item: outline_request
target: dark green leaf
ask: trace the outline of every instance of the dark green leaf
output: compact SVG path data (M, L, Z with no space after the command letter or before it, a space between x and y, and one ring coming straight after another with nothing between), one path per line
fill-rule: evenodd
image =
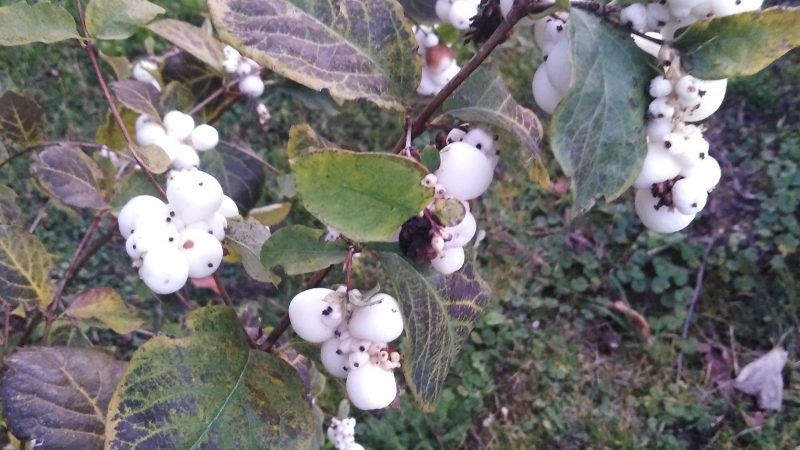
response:
M53 145L40 152L32 166L32 170L40 184L49 194L61 202L74 207L101 210L109 207L101 191L102 171L92 159L80 150L66 145Z
M261 262L266 267L271 267L281 266L288 275L296 275L321 270L333 264L338 264L345 260L348 252L348 247L343 241L325 242L321 240L324 231L300 225L290 225L279 230L263 245L261 252Z
M433 199L433 189L421 186L421 181L428 171L418 163L397 155L382 153L361 153L330 149L305 154L295 159L292 164L297 189L307 210L313 214L326 225L357 241L382 240L387 239L410 217L422 210Z
M270 70L316 90L329 89L332 96L350 100L367 99L384 108L402 109L404 97L414 92L420 70L420 63L412 50L416 45L410 26L397 3L384 0L335 0L328 2L301 0L210 0L208 4L214 23L223 39Z
M462 222L467 212L466 208L462 202L453 198L448 198L444 199L438 199L434 200L434 211L444 226L450 227L455 226Z
M34 304L44 311L51 302L50 271L52 267L52 260L46 248L36 236L28 232L5 225L0 225L0 301L13 308L19 305Z
M565 173L570 176L577 210L581 212L588 210L600 195L610 201L622 194L632 183L639 171L646 151L644 124L646 107L649 101L646 95L646 86L652 76L645 53L638 49L628 35L589 13L574 8L570 14L571 50L574 70L571 90L559 105L552 119L551 142L554 154Z
M219 73L186 51L179 51L168 56L164 61L162 68L162 78L168 89L173 82L177 82L187 89L178 89L176 93L178 97L177 105L188 101L185 94L191 94L195 100L204 98L212 92L222 86L222 78ZM218 106L226 97L221 96L204 107L204 113ZM168 95L166 91L163 99L168 100Z
M682 54L681 59L682 67L694 76L703 79L718 79L755 74L789 51L800 45L800 7L775 7L760 11L748 12L696 23L680 36L674 45Z
M106 119L104 123L98 127L95 138L98 144L104 145L113 150L123 150L128 147L127 143L119 127L113 117L110 111L106 115ZM135 136L135 124L138 114L126 108L121 108L119 112L128 132L129 136Z
M139 329L144 322L137 312L126 305L122 298L117 291L111 288L91 288L79 293L70 301L69 306L65 311L66 316L73 319L84 321L92 325L110 329L119 334L125 334Z
M71 14L62 7L42 0L30 6L25 0L7 6L0 7L0 46L8 46L23 45L35 42L51 43L73 38L78 38L75 21Z
M393 253L380 253L381 263L401 306L405 323L404 356L403 369L406 380L415 398L425 410L431 410L440 394L450 367L457 355L460 346L480 316L488 301L488 288L477 276L471 263L466 263L461 270L447 277L438 274L422 273L401 256Z
M75 449L91 450L103 448L106 410L111 396L127 364L99 351L90 349L61 347L23 347L5 360L6 371L0 380L0 397L2 401L4 416L11 432L20 439L38 442L41 448L70 450Z
M324 89L320 91L314 90L297 83L287 81L272 88L285 92L301 103L308 109L322 112L328 116L333 117L337 116L339 112L337 104L328 91Z
M281 279L261 263L261 256L262 246L270 237L270 229L253 218L241 219L233 218L228 220L228 228L226 232L226 244L232 252L238 254L245 270L250 277L258 281L278 285Z
M213 151L204 152L201 156L201 167L216 178L220 183L224 192L234 200L239 207L240 211L247 211L254 206L261 196L266 177L264 161L258 157L249 149L236 144L221 141Z
M218 72L222 72L222 62L224 58L223 51L223 44L216 39L209 33L203 29L182 21L171 19L162 19L148 25L148 29L190 54Z
M154 119L159 119L161 115L160 106L160 93L152 84L134 80L123 80L111 83L111 88L120 103L121 103L131 110L148 116Z
M126 39L135 33L139 28L144 26L159 15L166 12L163 8L146 0L91 0L88 4L85 11L86 23L90 35L97 39Z
M435 7L436 1L434 0L399 0L399 3L402 5L405 12L408 16L421 23L430 23L441 22L437 15Z
M439 167L440 163L440 154L438 149L433 146L429 145L422 149L421 156L421 162L428 170L431 173L435 172Z
M44 121L44 113L40 106L34 101L22 95L12 91L5 91L0 98L0 138L28 147L36 145L42 142L44 138L42 128Z
M293 367L275 355L252 350L233 310L227 307L213 306L194 310L186 317L190 335L179 340L156 335L135 353L109 405L106 426L107 448L131 450L209 448L232 449L262 449L266 448L311 449L315 434L315 421L301 381Z
M498 72L493 68L480 67L474 72L466 80L443 105L442 112L454 116L463 121L470 121L488 123L513 133L519 141L521 146L534 157L538 158L540 154L539 144L542 134L541 124L537 116L530 110L518 104L514 99Z

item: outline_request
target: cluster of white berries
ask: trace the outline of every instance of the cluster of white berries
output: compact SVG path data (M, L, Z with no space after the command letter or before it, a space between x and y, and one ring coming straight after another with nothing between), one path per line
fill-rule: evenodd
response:
M166 191L168 204L155 197L146 195L135 196L125 204L118 216L119 231L126 240L126 251L132 259L134 267L138 267L140 277L151 290L159 294L168 294L179 290L189 278L201 278L209 276L217 270L222 260L223 250L221 243L225 236L226 219L238 215L238 208L231 198L224 195L221 186L213 176L196 169L170 172Z
M704 120L718 109L725 95L727 80L699 80L687 74L680 74L677 62L669 63L665 76L657 76L651 81L649 92L654 99L648 107L647 139L648 147L642 170L634 182L636 212L643 224L652 230L663 233L675 232L685 228L706 205L708 194L719 182L721 175L720 165L709 153L709 142L703 138L702 128L690 123Z
M260 75L260 67L255 61L247 57L242 56L237 50L230 46L226 45L223 49L224 60L223 61L223 68L226 73L241 77L238 83L239 91L243 94L251 98L258 98L264 93L265 85Z
M398 338L403 333L403 321L399 305L394 298L385 293L363 294L356 290L347 292L342 288L336 291L323 288L314 288L299 293L291 300L288 310L292 327L299 337L309 342L321 344L321 361L326 370L336 377L345 378L348 396L351 403L362 410L382 409L389 405L398 394L393 369L399 367L400 356L398 352L389 347L388 343Z
M198 152L203 152L214 148L219 142L219 133L212 125L202 124L195 127L194 119L190 115L174 110L167 113L163 119L163 125L147 115L140 115L136 122L136 140L140 146L155 145L163 149L170 159L170 167L175 170L183 170L197 167L200 162Z
M364 450L363 446L355 442L355 429L356 421L353 417L348 417L341 419L334 417L331 421L327 430L327 434L328 438L337 450Z
M449 46L440 43L438 36L433 28L423 25L413 27L418 46L417 54L422 58L423 66L421 79L417 90L417 94L428 96L437 94L460 70L453 52Z
M473 17L478 14L478 10L481 0L436 0L435 9L436 13L440 20L451 24L456 28L460 30L465 30L469 29Z
M558 16L549 16L536 21L534 27L534 38L536 43L542 51L544 58L544 62L538 66L532 80L532 88L534 99L539 107L547 113L552 114L561 100L566 94L570 87L572 80L572 66L570 52L570 42L565 13L558 13Z
M640 3L634 3L620 10L620 22L627 24L633 29L638 31L658 33L653 35L669 40L673 39L677 30L699 21L705 20L716 17L723 17L750 11L759 10L764 0L665 0L660 2L644 4ZM639 38L636 43L644 43Z
M467 131L461 128L454 128L447 135L448 144L440 152L440 164L435 173L423 179L423 185L435 186L435 199L453 198L461 202L465 209L464 218L456 225L435 230L430 245L437 254L431 261L432 268L441 274L448 275L462 268L466 260L464 248L476 234L477 226L475 218L471 213L468 201L477 198L485 192L491 184L498 159L495 138L484 129L475 127Z

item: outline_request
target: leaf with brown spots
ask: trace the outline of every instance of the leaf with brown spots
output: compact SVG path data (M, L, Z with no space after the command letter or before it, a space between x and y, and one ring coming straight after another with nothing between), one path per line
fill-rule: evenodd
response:
M69 450L73 449L98 450L103 448L106 410L112 394L127 364L97 350L78 348L56 347L26 347L18 350L5 360L6 371L0 380L0 397L6 422L11 433L21 439L39 442L40 448Z
M41 143L44 138L42 127L44 122L44 113L40 106L34 101L25 96L12 91L5 91L0 98L0 139L20 144L26 147L30 147Z
M314 448L316 425L303 383L294 368L278 356L251 349L234 310L222 305L193 310L187 317L188 336L177 339L161 336L154 337L135 353L109 405L106 426L106 450L188 449L255 449L274 448L303 450Z
M402 110L404 98L414 93L420 71L420 63L414 51L416 44L411 28L399 4L390 0L339 0L325 1L303 0L210 0L208 3L212 19L222 39L269 69L317 91L327 87L333 96L349 100L366 99L384 108Z
M80 150L66 145L57 144L49 147L38 154L37 158L32 167L32 171L43 188L52 196L63 203L80 208L87 208L97 210L101 210L109 207L101 191L102 171L92 159Z

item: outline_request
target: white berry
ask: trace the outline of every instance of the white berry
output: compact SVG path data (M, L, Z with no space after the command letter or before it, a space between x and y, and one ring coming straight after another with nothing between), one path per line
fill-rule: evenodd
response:
M680 167L669 153L652 144L648 146L648 150L644 160L642 169L633 184L636 189L649 189L653 184L662 182L676 177L680 172Z
M684 214L695 214L702 210L707 202L708 194L704 184L692 178L684 178L676 181L672 188L672 200L675 208L680 212Z
M189 266L186 259L176 247L169 246L151 248L144 256L142 265L139 270L140 277L151 290L158 294L167 294L175 292L185 285L188 278L189 270Z
M311 343L320 343L332 338L334 336L335 328L327 327L322 321L323 314L327 311L332 311L332 305L324 300L327 296L335 291L323 288L314 288L298 293L291 301L289 305L288 311L292 327L299 337Z
M449 275L461 269L465 262L465 253L463 247L457 247L453 248L446 248L441 255L431 260L431 264L434 270L444 275Z
M470 212L466 212L464 219L458 225L451 227L447 227L446 230L450 233L451 239L445 242L445 248L463 247L473 238L477 230L477 224L475 218Z
M360 409L365 410L381 409L387 407L393 401L397 394L397 386L393 372L385 370L378 366L370 363L349 372L346 384L349 399L354 406Z
M398 338L403 333L403 321L398 302L391 296L380 292L370 299L370 305L356 308L352 314L349 323L350 334L357 338L374 342L390 342Z
M647 228L660 233L671 233L676 232L686 227L695 218L694 214L687 215L680 212L676 209L662 206L657 209L655 207L659 200L653 196L649 189L640 189L636 191L635 200L635 211L642 222Z
M222 202L217 212L221 214L226 218L234 217L239 215L238 207L235 202L230 196L224 195Z
M647 9L645 5L640 3L634 3L621 9L620 14L620 21L635 30L643 30L647 25Z
M251 98L256 98L262 95L264 91L265 87L263 80L261 79L259 75L249 75L244 77L240 80L238 84L240 92L247 96Z
M543 63L547 72L548 79L553 87L563 96L569 90L572 80L572 69L570 42L569 39L560 39L549 52L547 60Z
M153 122L146 122L136 129L136 139L138 144L142 146L153 145L160 138L166 135L166 130L160 124ZM145 115L140 117L146 117Z
M118 216L118 227L121 235L127 239L135 229L135 225L139 218L146 214L150 214L160 216L167 217L169 212L168 206L161 200L153 196L145 195L140 195L130 199L122 208Z
M206 219L210 216L220 207L224 195L220 184L213 176L198 170L192 170L174 173L172 180L168 183L166 192L169 203L185 223L192 223Z
M196 150L201 152L209 150L215 147L219 141L219 134L215 127L205 124L201 124L192 131L191 140L192 145Z
M469 29L472 18L477 15L478 12L476 3L469 0L457 0L452 3L448 12L448 20L453 26L460 30L465 30Z
M482 152L471 145L461 142L453 142L440 151L440 166L435 173L439 184L443 186L449 194L460 200L470 200L476 198L485 192L491 184L493 177L493 168L490 162Z
M348 374L346 368L348 365L348 360L346 355L338 348L339 343L337 338L333 338L325 341L321 347L320 355L322 364L331 375L341 378L346 378Z
M548 114L552 114L555 110L563 96L552 84L548 77L546 68L543 63L537 69L534 74L532 81L532 88L534 99L537 105Z
M649 88L649 92L650 96L656 98L669 96L673 90L672 84L669 80L664 77L659 75L655 77L651 80Z
M188 139L195 127L194 119L190 116L179 111L174 110L167 113L164 117L163 122L167 132L171 136L175 137L177 140L182 141Z

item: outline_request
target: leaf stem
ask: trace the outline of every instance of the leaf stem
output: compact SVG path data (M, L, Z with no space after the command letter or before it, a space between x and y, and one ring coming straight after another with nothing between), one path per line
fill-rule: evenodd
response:
M220 295L224 302L227 306L232 307L233 305L232 301L226 290L224 285L219 275L218 271L213 274L213 279L215 283Z
M134 145L133 141L117 108L111 93L105 80L96 55L93 42L91 38L88 30L82 5L80 0L76 0L76 7L80 22L82 31L85 37L86 50L92 65L100 87L104 95L108 107L128 146L131 150L131 154L133 158L140 167L162 198L166 200L166 194L160 184L133 150Z
M239 82L240 77L238 77L226 84L224 84L211 93L210 95L203 100L194 106L185 114L193 115L199 112L218 97L223 94L229 92L231 88Z
M55 312L59 308L63 294L66 288L76 275L88 258L81 256L96 233L99 229L106 211L95 214L87 231L76 248L68 264L66 271L53 296L51 302L46 311L45 318L46 323L43 338L44 345L48 344L53 321L55 320Z
M486 59L507 37L515 25L528 14L542 12L552 7L551 3L540 2L539 0L517 0L506 17L495 30L492 34L481 46L472 57L450 81L437 93L425 107L411 122L408 128L411 140L423 132L428 121L444 102ZM405 132L395 146L394 153L400 153L406 145L406 137Z

